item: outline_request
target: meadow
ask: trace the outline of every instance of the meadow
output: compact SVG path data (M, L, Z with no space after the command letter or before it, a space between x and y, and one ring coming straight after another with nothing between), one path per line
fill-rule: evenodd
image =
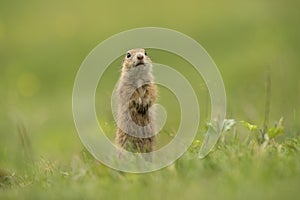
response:
M231 0L222 2L187 0L189 1L127 1L123 2L111 1L30 1L25 2L7 1L0 1L0 199L154 199L298 199L300 183L300 129L299 120L300 82L298 77L300 72L299 2L292 0L271 2L267 0L241 1ZM170 53L155 49L149 49L148 53L154 62L166 64L181 72L191 83L199 101L201 118L197 135L193 143L185 154L171 165L158 171L144 174L128 174L110 169L93 158L80 142L73 120L72 111L72 92L76 74L83 60L94 47L112 35L129 29L148 26L169 28L182 32L199 42L208 52L218 67L225 85L227 100L227 119L233 119L235 123L222 133L221 137L211 153L204 159L199 159L198 155L210 118L210 102L205 83L201 77L186 60ZM119 77L122 55L107 68L97 88L96 105L98 120L110 139L113 140L116 127L110 108L110 95ZM164 106L168 114L168 118L164 127L159 136L159 146L162 147L173 139L180 123L180 108L175 96L167 88L159 87L159 103Z

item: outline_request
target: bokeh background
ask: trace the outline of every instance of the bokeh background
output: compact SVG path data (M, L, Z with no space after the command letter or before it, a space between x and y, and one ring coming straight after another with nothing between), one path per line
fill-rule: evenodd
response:
M204 47L218 66L226 87L228 112L227 117L262 125L264 117L266 90L266 80L268 68L271 79L271 96L270 125L281 117L285 117L286 134L296 135L299 130L300 70L300 39L299 35L300 1L291 0L215 1L206 1L190 0L186 1L172 0L160 1L156 0L146 1L74 1L5 1L0 1L0 167L17 171L22 171L25 152L21 147L26 139L33 158L43 157L53 160L59 160L67 163L74 155L84 149L77 135L72 116L72 90L75 77L81 63L90 51L102 41L119 32L138 27L153 26L174 29L192 37ZM148 50L153 61L167 64L183 72L194 84L202 104L202 124L208 115L207 91L201 77L195 75L187 62L173 55L155 50ZM108 69L106 78L100 82L97 97L98 116L101 122L113 136L115 126L107 103L110 103L109 94L119 76L121 57ZM179 113L178 104L169 91L161 89L160 102L169 102L169 112ZM178 119L174 118L166 125L166 132L177 131Z

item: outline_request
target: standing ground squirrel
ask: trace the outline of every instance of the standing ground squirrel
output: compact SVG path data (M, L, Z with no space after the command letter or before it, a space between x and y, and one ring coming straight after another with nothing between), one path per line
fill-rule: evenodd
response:
M155 124L155 110L151 106L155 103L157 96L157 90L152 73L152 61L147 55L144 49L134 49L127 52L122 65L122 72L118 83L117 92L116 90L118 107L117 122L118 128L117 128L115 141L118 146L128 151L146 153L154 150L155 140L155 133L156 129Z

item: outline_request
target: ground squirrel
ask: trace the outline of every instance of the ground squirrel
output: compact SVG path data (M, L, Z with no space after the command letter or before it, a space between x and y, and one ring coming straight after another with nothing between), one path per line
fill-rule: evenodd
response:
M152 73L152 62L144 49L134 49L128 51L126 54L122 64L122 72L118 83L117 92L116 90L118 108L117 121L118 128L117 128L115 141L118 146L128 151L146 153L154 150L155 140L155 133L156 129L155 124L155 111L152 105L155 103L157 96L157 90Z

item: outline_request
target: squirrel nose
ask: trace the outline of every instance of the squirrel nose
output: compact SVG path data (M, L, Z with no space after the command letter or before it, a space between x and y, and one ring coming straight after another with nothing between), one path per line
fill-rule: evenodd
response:
M137 57L138 60L143 60L144 57L142 56L144 55L138 54Z

